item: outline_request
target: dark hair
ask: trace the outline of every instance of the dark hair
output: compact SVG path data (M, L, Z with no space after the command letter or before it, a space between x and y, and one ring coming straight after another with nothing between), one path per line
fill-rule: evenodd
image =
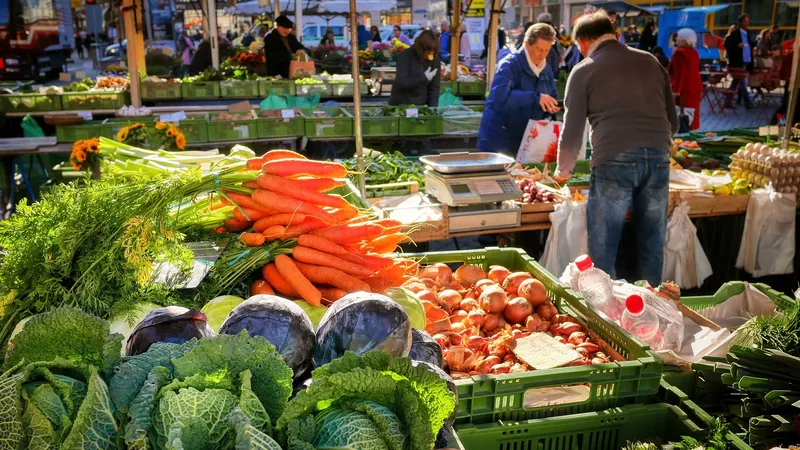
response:
M663 48L659 46L656 46L652 48L651 53L654 55L664 54L664 52Z
M616 30L607 13L602 10L590 14L584 15L578 18L573 29L573 40L583 39L593 41L607 34L616 34Z
M398 25L394 25L393 30L398 30L402 32L402 28Z
M749 14L745 13L743 14L741 14L738 18L738 23L742 23L745 18L749 18Z
M373 25L374 26L371 26L370 30L373 31L377 31L375 32L379 31L379 28L377 26Z
M430 30L423 30L413 43L413 48L417 55L420 61L424 63L427 59L426 56L428 52L433 52L435 56L439 54L439 41Z

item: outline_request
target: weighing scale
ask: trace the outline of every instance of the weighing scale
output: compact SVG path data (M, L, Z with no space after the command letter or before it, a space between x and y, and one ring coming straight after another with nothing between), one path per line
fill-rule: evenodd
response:
M449 229L454 232L506 228L519 226L521 222L521 210L512 200L522 199L522 193L506 169L514 163L513 159L504 155L495 153L474 153L463 152L420 157L420 161L427 166L425 173L426 193L434 197L440 202L450 206L448 213Z

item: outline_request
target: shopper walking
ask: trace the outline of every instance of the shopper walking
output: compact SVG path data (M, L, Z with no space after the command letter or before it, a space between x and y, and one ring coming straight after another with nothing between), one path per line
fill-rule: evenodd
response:
M186 77L189 73L189 67L192 61L192 57L197 49L192 39L188 35L184 29L179 37L176 46L181 59L182 67L182 76Z
M80 33L76 33L74 39L77 57L82 60L84 57L83 39L81 37Z
M672 91L677 97L677 104L683 108L694 108L694 116L689 128L694 131L700 128L700 109L703 87L700 72L700 59L699 54L695 48L697 43L697 34L691 29L685 28L678 31L675 49L668 67L668 73L670 78Z
M477 146L479 150L487 152L499 152L514 157L521 143L529 120L542 120L547 116L558 111L558 107L556 87L552 72L547 69L547 57L556 38L555 30L549 24L537 23L527 29L523 48L503 59L498 65L485 106L485 110L481 122Z
M742 14L738 20L738 24L730 34L725 39L726 56L729 68L740 69L744 69L750 74L753 69L753 54L751 44L752 40L748 29L750 21L748 14ZM744 102L747 109L751 109L752 105L747 88L747 79L746 77L738 81L737 93L738 103Z
M773 50L772 35L770 29L763 29L759 35L755 53L755 69L771 69L773 66Z
M567 81L564 124L559 143L557 177L562 182L570 177L583 142L586 120L590 122L592 146L590 190L587 210L588 242L589 254L597 267L616 277L616 257L628 208L632 209L636 237L638 276L656 287L661 281L667 218L669 167L671 138L678 128L678 120L669 79L666 71L651 54L625 46L616 40L616 32L606 13L601 11L577 19L573 33L574 39L585 59L573 69ZM635 73L636 77L620 77L619 73Z
M407 45L411 46L412 45L412 41L411 40L408 36L403 33L401 28L399 25L395 25L393 29L393 32L392 39L396 39L400 42Z

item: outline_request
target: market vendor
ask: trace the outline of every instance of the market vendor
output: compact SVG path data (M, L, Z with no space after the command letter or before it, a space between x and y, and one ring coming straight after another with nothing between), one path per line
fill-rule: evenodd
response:
M417 38L411 47L397 55L396 74L389 101L389 105L415 105L438 106L438 102L441 76L440 71L439 42L430 30L425 30Z
M266 68L268 76L280 76L286 79L289 79L289 70L291 62L294 56L306 53L305 48L297 39L293 32L294 24L286 15L281 15L275 21L275 28L264 36L264 49L266 60Z
M477 146L479 150L487 152L497 152L515 156L521 142L529 120L542 120L547 116L558 111L556 84L551 70L545 70L547 63L546 59L556 38L556 33L552 26L544 23L537 23L527 29L523 47L500 62L494 76L481 122Z
M600 11L578 18L573 31L574 39L585 59L572 70L566 85L564 124L560 138L555 178L562 183L570 177L585 140L584 132L587 118L590 124L592 145L590 186L587 209L588 250L594 264L614 278L617 253L627 212L631 208L636 237L638 278L647 280L652 286L658 286L661 281L666 233L669 186L669 169L671 138L678 129L678 121L669 76L657 59L645 52L631 48L617 41L615 28L605 12ZM637 74L631 77L618 75L627 73Z

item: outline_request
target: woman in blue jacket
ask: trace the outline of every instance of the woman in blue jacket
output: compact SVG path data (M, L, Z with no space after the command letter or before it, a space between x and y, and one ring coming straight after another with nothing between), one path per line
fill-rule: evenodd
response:
M558 111L556 84L551 70L547 69L547 57L556 38L556 32L551 26L543 23L537 23L529 28L526 33L523 48L503 59L498 65L487 100L480 128L477 146L480 151L504 153L514 158L519 147L529 120L542 120L549 115Z

